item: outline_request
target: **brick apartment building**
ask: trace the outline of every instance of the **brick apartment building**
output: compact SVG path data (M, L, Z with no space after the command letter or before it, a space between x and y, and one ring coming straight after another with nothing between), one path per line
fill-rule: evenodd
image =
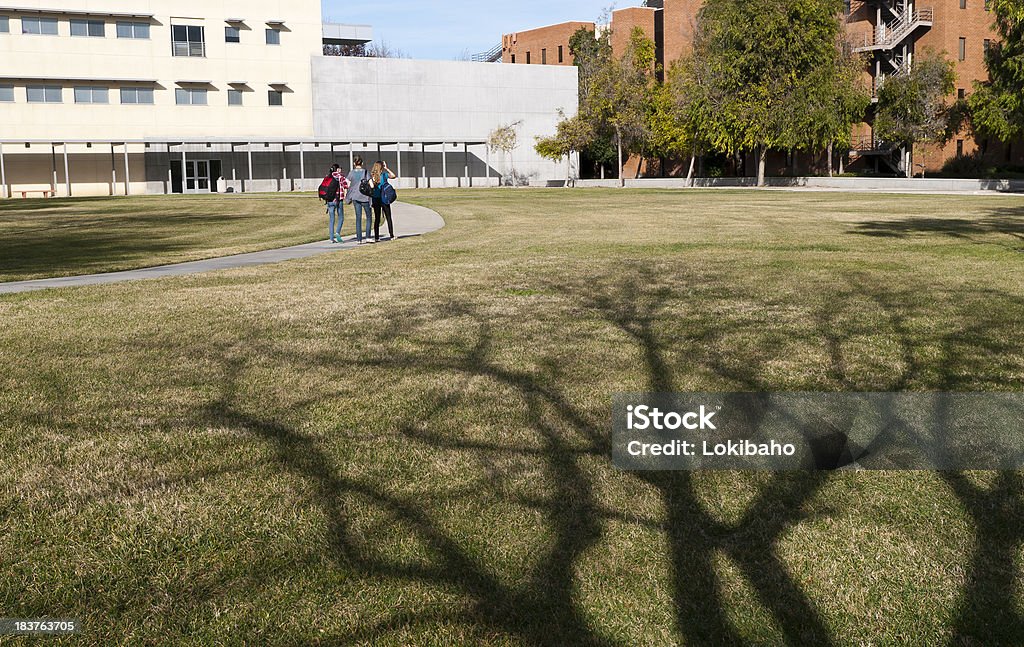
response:
M875 94L888 77L905 73L913 62L914 56L927 51L944 53L956 64L957 90L951 100L970 94L974 82L987 78L984 51L997 36L987 0L900 0L846 0L848 38L855 51L866 58L865 79ZM704 0L648 0L644 6L617 10L611 13L612 46L617 53L623 50L634 27L639 26L655 41L657 60L663 70L690 51L693 45L697 16ZM503 35L502 61L509 64L573 65L573 58L569 50L569 39L580 27L592 30L604 28L592 22L569 22ZM901 155L872 137L870 113L866 123L855 128L853 149L848 160L853 166L885 172L900 172ZM979 145L965 132L943 147L919 147L915 153L915 172L921 172L922 159L930 172L937 170L952 156L973 154ZM825 162L820 155L778 155L769 158L769 171L774 174L785 174L796 170L819 171ZM995 163L1024 163L1024 146L992 144L986 147L986 156ZM636 173L637 160L627 165L627 173ZM661 171L645 164L640 172Z

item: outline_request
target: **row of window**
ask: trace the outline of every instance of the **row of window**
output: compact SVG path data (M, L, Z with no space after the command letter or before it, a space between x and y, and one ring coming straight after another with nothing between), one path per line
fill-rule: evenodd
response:
M964 37L960 37L958 41L958 61L965 61L967 56L967 39ZM992 43L991 39L983 39L983 51L985 56L987 57Z
M58 20L54 18L21 17L22 34L51 35L58 36ZM70 35L77 37L106 37L106 23L102 20L70 19ZM117 21L115 27L117 38L132 39L150 39L150 24L145 22ZM10 19L6 16L0 16L0 33L10 33Z
M172 56L205 57L205 28L201 26L171 24ZM106 38L106 22L102 20L70 19L70 34L75 37ZM22 34L58 35L58 20L54 18L21 17ZM117 21L116 26L116 38L135 39L150 39L150 24L145 22ZM265 42L269 45L281 45L281 29L268 27L265 31ZM225 43L241 43L241 28L228 25L225 29ZM6 16L0 16L0 33L10 33L10 19Z
M564 63L564 46L559 45L557 49L557 62L560 64ZM541 64L545 65L548 63L547 48L541 48ZM525 51L525 64L531 64L532 62L531 51ZM516 55L511 53L511 63L516 63Z
M63 103L63 88L59 86L45 86L31 85L26 87L26 99L28 103ZM73 87L74 103L79 104L110 104L109 88L97 86ZM151 105L155 103L154 88L120 88L120 103L124 105ZM175 101L177 105L208 105L208 90L200 88L175 88ZM0 85L0 103L15 102L15 89L13 85ZM229 89L227 93L228 106L243 106L243 90ZM278 90L268 90L268 106L283 106L283 92Z

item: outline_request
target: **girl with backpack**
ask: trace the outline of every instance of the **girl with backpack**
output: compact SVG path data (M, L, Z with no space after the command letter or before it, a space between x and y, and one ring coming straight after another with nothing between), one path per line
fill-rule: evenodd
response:
M363 168L363 159L357 155L353 161L354 166L347 178L351 189L346 196L345 202L352 204L355 212L357 241L361 244L365 239L369 241L371 233L371 204L372 184L369 172ZM365 235L364 237L362 222L365 214ZM361 191L364 187L369 190L365 193Z
M326 202L329 221L329 232L331 243L342 243L342 229L344 222L344 211L343 204L349 184L338 164L333 164L329 173L322 183L319 192L320 197Z
M371 177L373 186L372 203L375 216L375 226L374 233L375 242L379 241L379 230L382 210L386 218L389 231L389 239L392 240L396 237L392 219L392 211L391 204L383 200L382 193L391 180L399 178L387 166L385 161L376 161L372 168Z

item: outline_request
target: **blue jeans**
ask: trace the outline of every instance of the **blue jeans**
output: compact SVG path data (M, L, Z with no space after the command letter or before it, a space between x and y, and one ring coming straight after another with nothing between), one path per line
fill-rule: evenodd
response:
M329 234L332 241L336 236L340 239L342 229L344 222L344 207L341 201L327 203L327 207L329 219ZM337 220L337 228L334 227Z
M370 238L372 226L371 207L369 202L361 202L353 200L352 203L355 213L357 238L360 242L363 238ZM362 225L365 214L365 233Z

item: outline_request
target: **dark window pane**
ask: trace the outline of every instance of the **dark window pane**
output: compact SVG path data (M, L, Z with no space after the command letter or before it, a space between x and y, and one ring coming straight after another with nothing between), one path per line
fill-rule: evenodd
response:
M188 35L187 26L175 25L172 28L172 37L174 41L183 42L188 41Z

